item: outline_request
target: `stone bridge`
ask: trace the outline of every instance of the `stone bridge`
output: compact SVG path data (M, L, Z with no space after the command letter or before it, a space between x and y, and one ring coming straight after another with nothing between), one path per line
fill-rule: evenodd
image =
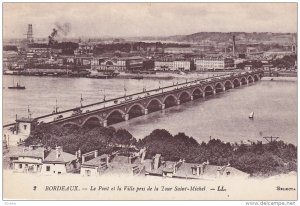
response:
M251 72L246 72L221 76L182 83L134 94L106 101L84 106L76 109L60 112L56 114L46 115L41 117L35 118L35 121L48 123L62 126L75 125L81 127L87 126L88 127L92 127L96 125L100 125L105 127L122 121L126 121L139 116L164 109L190 101L207 97L207 96L214 95L221 92L253 83L260 80L263 76L263 71L253 71Z

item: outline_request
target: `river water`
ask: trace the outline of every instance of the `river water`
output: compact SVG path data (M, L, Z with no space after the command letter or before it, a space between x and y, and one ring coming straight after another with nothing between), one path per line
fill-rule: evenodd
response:
M261 81L252 85L230 90L226 92L204 100L197 100L167 109L136 118L129 121L113 125L118 128L124 128L128 130L137 138L142 138L147 135L153 130L159 128L167 129L173 134L183 132L199 141L208 141L210 136L213 138L219 138L224 141L232 142L264 140L263 136L279 136L281 140L291 143L297 144L297 83L288 81ZM59 110L69 109L80 105L81 93L83 98L83 104L93 103L102 100L104 93L107 99L124 95L124 84L128 95L129 94L142 91L144 86L147 90L163 86L171 85L173 81L184 82L184 79L168 80L160 80L146 79L140 80L128 79L124 80L120 79L110 79L106 80L98 79L76 78L36 77L21 76L17 77L9 76L3 76L3 120L4 124L13 122L17 113L19 117L24 116L28 116L28 104L33 117L35 117L52 112L57 98ZM26 86L26 90L10 90L6 88L12 85L13 79ZM253 121L248 118L250 111L254 111L255 116Z

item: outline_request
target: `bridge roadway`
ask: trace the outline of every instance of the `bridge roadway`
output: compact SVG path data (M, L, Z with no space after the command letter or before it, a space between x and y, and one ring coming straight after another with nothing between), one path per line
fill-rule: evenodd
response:
M76 125L81 127L85 125L98 125L107 126L121 121L125 121L138 116L145 115L151 112L157 111L189 101L211 95L244 85L258 81L263 75L263 71L257 71L245 72L212 77L213 78L200 79L185 82L143 92L132 94L117 98L91 104L76 108L34 118L38 123L48 123L61 126L70 125Z

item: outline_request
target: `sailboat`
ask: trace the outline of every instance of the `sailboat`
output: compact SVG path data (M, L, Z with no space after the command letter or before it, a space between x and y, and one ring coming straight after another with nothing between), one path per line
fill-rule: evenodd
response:
M252 112L249 114L249 118L252 119L254 118L254 112Z
M9 86L8 89L25 89L25 86L20 86L22 85L17 82L16 86L14 83L14 78L13 80L13 86Z

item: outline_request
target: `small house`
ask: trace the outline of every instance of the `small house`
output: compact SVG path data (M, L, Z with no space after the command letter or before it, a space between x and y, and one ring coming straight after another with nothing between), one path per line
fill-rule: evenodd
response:
M41 173L46 174L59 174L74 173L78 171L80 167L80 165L76 156L72 154L64 152L62 147L57 147L54 149L50 150L49 154L46 156L43 162Z

